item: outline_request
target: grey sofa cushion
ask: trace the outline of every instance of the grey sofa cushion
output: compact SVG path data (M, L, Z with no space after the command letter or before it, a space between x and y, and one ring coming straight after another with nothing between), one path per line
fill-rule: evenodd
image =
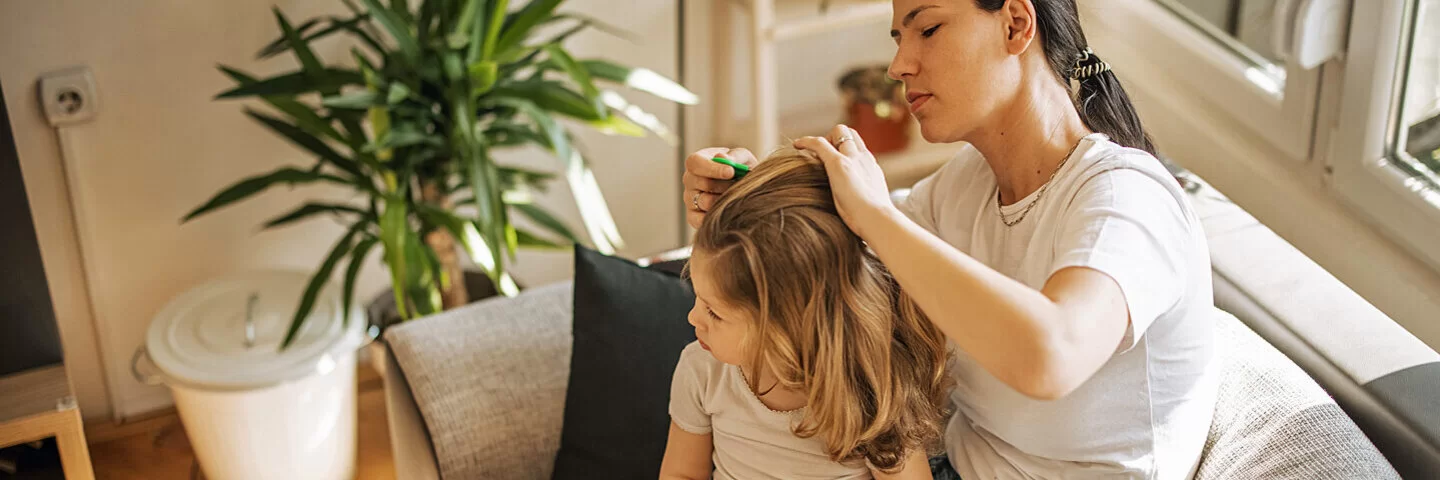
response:
M397 364L402 368L430 435L442 479L549 479L559 442L571 353L571 284L567 282L529 290L515 298L488 300L388 329L384 335Z
M1204 455L1196 476L1196 480L1243 478L1270 479L1398 479L1398 475L1355 424L1321 388L1295 364L1228 313L1219 320L1217 332L1223 366L1218 400Z

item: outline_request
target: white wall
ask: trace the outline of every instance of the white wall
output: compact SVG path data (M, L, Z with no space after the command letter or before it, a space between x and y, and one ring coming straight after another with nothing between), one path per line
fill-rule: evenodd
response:
M254 52L278 34L267 2L110 2L98 0L56 0L41 2L11 1L0 3L0 71L61 332L68 368L85 417L129 416L169 405L168 392L132 381L127 365L151 318L167 300L197 282L234 271L274 267L313 270L342 229L322 220L259 234L261 221L298 205L302 199L338 192L313 190L275 191L181 226L177 219L221 188L242 177L290 163L310 164L309 158L241 115L241 103L210 100L230 83L213 68L219 62L263 74L295 68L290 57L254 62ZM678 151L656 139L605 138L581 134L628 248L620 253L633 256L677 246L680 236ZM675 6L660 0L576 0L566 5L641 35L639 45L591 33L571 41L578 57L602 56L675 74ZM77 65L90 66L98 83L102 111L92 123L67 128L78 185L68 185L56 133L44 122L36 100L36 79L44 72ZM569 254L526 254L522 254L516 279L536 286L569 276ZM278 0L277 5L293 19L344 9L338 1ZM559 183L541 200L579 230L577 212L564 185ZM676 108L637 94L630 97L666 122L675 122ZM366 295L383 288L385 275L378 263L371 263L358 290ZM537 166L556 165L542 154L515 154L514 161ZM342 44L322 44L321 57L342 58ZM80 223L70 214L72 198L85 215ZM77 234L89 238L85 261Z

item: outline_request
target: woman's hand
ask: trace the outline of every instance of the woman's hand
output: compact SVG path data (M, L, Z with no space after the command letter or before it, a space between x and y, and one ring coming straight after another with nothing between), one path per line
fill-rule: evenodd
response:
M684 174L682 180L684 188L682 201L687 212L687 221L691 227L699 228L705 214L713 207L719 196L733 184L734 168L712 161L712 158L719 157L738 163L752 167L758 164L756 157L748 149L738 148L713 147L699 150L686 158Z
M869 240L866 234L867 228L884 228L874 226L892 213L898 213L891 200L883 172L875 158L868 150L857 132L844 125L838 125L825 137L805 137L794 141L793 147L815 153L824 163L839 214L850 228L863 239Z

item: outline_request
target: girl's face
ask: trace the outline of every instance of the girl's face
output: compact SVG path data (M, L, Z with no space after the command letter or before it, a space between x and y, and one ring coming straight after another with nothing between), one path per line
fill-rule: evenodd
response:
M695 304L688 316L688 322L695 327L697 336L702 346L719 360L727 364L741 365L747 354L744 347L745 338L749 332L752 321L746 311L731 304L719 295L714 283L715 273L707 255L695 250L690 260L689 271L696 295Z
M892 37L899 46L889 68L889 76L905 83L907 98L925 139L933 143L948 143L966 139L973 131L999 122L996 116L1001 106L1019 92L1020 67L1019 56L1012 53L1015 43L1013 36L1014 23L1008 7L992 13L978 7L973 0L893 0Z

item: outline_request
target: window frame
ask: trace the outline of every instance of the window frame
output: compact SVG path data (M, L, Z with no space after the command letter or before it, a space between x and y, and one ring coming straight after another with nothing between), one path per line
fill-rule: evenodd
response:
M1097 52L1103 56L1126 55L1126 64L1162 69L1171 72L1206 101L1219 107L1236 122L1255 132L1264 132L1268 142L1296 163L1306 163L1314 150L1315 131L1319 117L1319 97L1322 77L1320 68L1303 70L1292 60L1287 61L1285 83L1278 97L1249 78L1261 71L1250 60L1227 44L1232 42L1215 38L1216 29L1198 26L1174 9L1183 7L1173 1L1157 0L1108 0L1081 3L1081 14L1108 31L1108 35L1124 38L1145 38L1146 42L1129 44L1126 52Z
M1353 8L1344 78L1341 89L1341 104L1328 155L1328 185L1338 198L1361 213L1388 236L1433 268L1440 269L1440 249L1434 249L1433 239L1440 238L1440 185L1416 180L1396 164L1404 153L1400 147L1401 111L1420 0L1376 0L1365 8Z

